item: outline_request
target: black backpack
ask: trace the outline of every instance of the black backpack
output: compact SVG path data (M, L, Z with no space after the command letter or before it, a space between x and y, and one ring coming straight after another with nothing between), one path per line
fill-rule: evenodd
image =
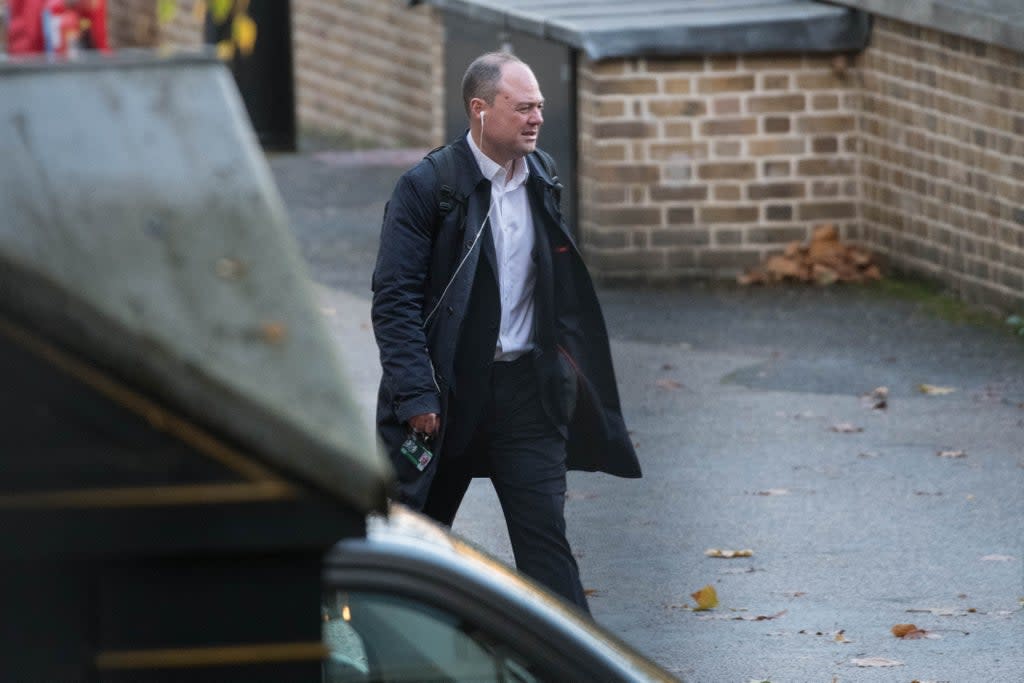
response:
M454 153L452 145L448 144L436 148L427 154L426 159L430 161L436 172L440 181L438 193L438 206L439 212L438 223L440 223L449 212L457 208L464 212L467 197L458 193L456 181L456 173ZM555 163L552 157L546 152L538 148L532 153L553 181L556 204L560 204L562 186L557 175Z

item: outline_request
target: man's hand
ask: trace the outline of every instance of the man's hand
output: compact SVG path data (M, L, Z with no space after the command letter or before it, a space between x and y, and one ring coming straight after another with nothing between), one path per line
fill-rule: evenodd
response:
M415 416L408 421L409 426L415 431L420 433L424 433L432 436L436 434L440 427L440 419L437 413L429 413Z

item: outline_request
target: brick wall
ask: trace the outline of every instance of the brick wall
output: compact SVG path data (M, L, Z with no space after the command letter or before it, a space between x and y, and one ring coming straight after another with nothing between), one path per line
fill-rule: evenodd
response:
M433 7L421 6L411 9L404 0L292 0L298 115L301 127L331 130L343 130L352 135L387 145L435 146L443 140L443 61L444 33L439 14Z
M433 147L443 140L443 27L437 10L426 6L410 9L404 0L291 0L297 117L301 129L329 132L344 132L355 138L389 146ZM157 45L197 46L202 43L202 19L193 12L196 0L178 0L179 10L173 22L157 29L155 18L156 0L110 0L109 7L112 42L120 47Z
M970 300L1019 310L1024 303L1024 54L888 19L876 18L871 47L859 61L863 79L859 132L861 140L862 224L856 235L886 256L897 267L941 279Z
M599 276L668 279L690 275L731 276L757 263L788 241L806 239L814 225L827 220L849 230L857 219L856 97L851 92L852 77L841 58L797 56L771 58L727 57L663 60L614 60L597 63L581 60L579 69L580 193L580 229L590 265Z

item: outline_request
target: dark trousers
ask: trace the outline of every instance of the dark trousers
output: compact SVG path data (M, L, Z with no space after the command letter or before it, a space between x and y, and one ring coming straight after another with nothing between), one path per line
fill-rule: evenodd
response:
M531 353L511 362L495 362L492 366L489 391L482 416L465 452L448 457L442 454L423 512L443 524L451 525L474 473L484 470L489 474L503 509L517 568L522 572L588 612L588 606L579 577L579 570L566 537L564 510L566 487L566 447L564 438L543 409Z

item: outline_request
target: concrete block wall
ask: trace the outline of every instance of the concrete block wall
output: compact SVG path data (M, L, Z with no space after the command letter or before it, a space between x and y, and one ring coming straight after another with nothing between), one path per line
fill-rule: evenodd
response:
M444 29L437 10L426 5L410 9L404 0L292 0L292 30L298 127L332 133L343 131L357 139L390 146L434 147L443 141L443 65ZM173 21L157 29L155 13L156 0L108 0L112 41L117 47L167 45L193 47L202 43L202 19L194 13L195 0L178 0L179 9Z
M858 134L861 141L861 224L854 234L863 242L886 256L894 266L944 281L968 300L1019 310L1024 306L1024 53L885 18L876 18L871 45L860 61L862 80Z
M857 116L856 77L842 56L792 56L778 57L711 57L690 59L579 61L579 133L580 231L590 265L603 278L673 279L683 276L733 276L793 240L807 239L813 226L827 221L849 231L857 220Z

